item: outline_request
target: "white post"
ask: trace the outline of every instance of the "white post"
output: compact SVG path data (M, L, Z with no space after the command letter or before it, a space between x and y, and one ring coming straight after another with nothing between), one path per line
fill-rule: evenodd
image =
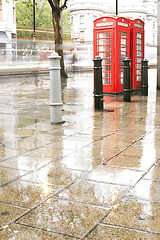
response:
M50 94L51 118L51 123L62 123L62 104L63 106L61 95L61 87L60 66L60 59L61 57L55 52L49 56L50 68Z

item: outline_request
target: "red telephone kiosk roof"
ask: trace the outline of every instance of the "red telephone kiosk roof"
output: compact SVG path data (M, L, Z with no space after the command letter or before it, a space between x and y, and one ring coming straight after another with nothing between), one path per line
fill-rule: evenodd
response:
M144 22L140 19L136 19L129 17L131 18L127 18L130 22L131 27L135 26L133 27L137 28L136 27L140 29L144 29Z
M120 26L128 27L130 26L130 22L127 18L116 16L118 15L110 15L112 16L108 16L97 18L99 19L94 20L94 29L101 29L99 28L103 29L101 28L113 27L117 24L116 23Z

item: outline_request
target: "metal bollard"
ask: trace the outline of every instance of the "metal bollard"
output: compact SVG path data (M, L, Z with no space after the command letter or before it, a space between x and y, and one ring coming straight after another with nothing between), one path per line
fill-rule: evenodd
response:
M149 60L146 59L142 60L142 96L148 96L148 61Z
M96 56L94 60L93 58L94 64L94 99L95 109L98 110L103 110L103 93L102 76L102 60L100 56Z
M130 59L127 57L123 60L124 64L124 71L123 86L123 101L128 102L132 101L131 100L131 84L130 69L130 65L131 59Z
M60 59L61 57L55 52L49 56L49 60L50 68L49 66L50 72L50 94L51 118L51 123L62 123L62 105L63 105L61 97L61 87L60 66Z

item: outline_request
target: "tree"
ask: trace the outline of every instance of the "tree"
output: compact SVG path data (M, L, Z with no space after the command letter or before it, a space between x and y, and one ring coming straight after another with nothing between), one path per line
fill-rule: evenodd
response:
M33 36L33 7L32 3L27 2L27 3L23 0L19 0L16 4L16 17L17 33L17 37L22 38L32 38ZM35 14L36 22L36 29L40 28L47 29L53 29L53 27L51 9L48 3L43 0L39 0L37 1L36 2L36 10ZM36 38L49 40L53 39L53 31L48 32L36 31Z
M36 39L47 40L52 40L54 39L54 35L52 17L52 12L49 4L48 1L40 0L36 0L35 22L36 32ZM17 33L17 37L20 38L29 38L29 39L33 38L33 6L32 1L29 5L29 2L25 3L24 0L19 0L16 4L16 17ZM69 10L67 10L62 12L63 32L63 40L71 40L71 28L72 24L70 20L70 14Z
M69 0L47 0L50 7L48 11L45 0L41 1L42 0L38 0L37 2L36 0L36 19L38 19L38 21L36 21L36 27L40 27L47 28L46 25L47 22L49 27L50 25L50 19L49 21L50 16L51 16L54 32L55 50L61 57L60 63L61 67L61 76L62 78L66 78L67 76L64 65L63 51L62 30L61 21L61 17L62 11L66 9L67 7L67 1ZM32 0L21 0L16 4L20 4L19 9L16 7L18 9L17 14L17 25L24 26L31 26L33 25L32 20L33 22L33 12L32 10L33 4ZM45 16L47 17L45 18L44 19L44 14L45 12L49 14ZM21 23L18 19L18 15L22 20ZM24 9L25 13L21 10ZM50 12L50 8L51 10L51 15ZM26 21L26 17L27 15L27 19Z
M67 1L69 0L64 0L62 3L62 0L48 0L49 3L52 10L52 18L54 30L54 36L55 46L55 50L61 57L60 63L61 67L61 77L63 78L67 78L67 75L64 66L63 50L62 39L62 35L61 18L61 12L65 9L67 8Z

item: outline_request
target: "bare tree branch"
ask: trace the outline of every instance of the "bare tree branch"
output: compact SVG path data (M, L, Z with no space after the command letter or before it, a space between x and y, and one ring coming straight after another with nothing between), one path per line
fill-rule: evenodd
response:
M67 1L69 0L65 0L63 5L61 6L59 10L62 11L67 8Z
M50 5L53 10L57 9L56 5L55 5L54 1L50 0L48 0L48 1Z

